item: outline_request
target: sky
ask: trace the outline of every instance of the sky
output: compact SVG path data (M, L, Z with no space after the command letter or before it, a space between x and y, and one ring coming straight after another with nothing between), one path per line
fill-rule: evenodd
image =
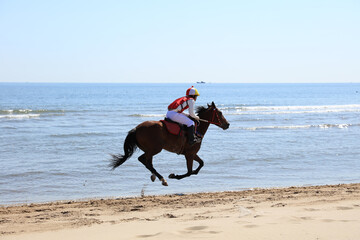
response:
M217 0L101 0L97 1L85 0L0 0L0 82L127 82L191 83L197 81L239 83L328 83L360 82L360 0L298 0L281 1L277 0Z

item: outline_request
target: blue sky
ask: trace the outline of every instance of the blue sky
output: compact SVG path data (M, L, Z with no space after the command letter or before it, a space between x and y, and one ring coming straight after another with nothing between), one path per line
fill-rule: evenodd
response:
M106 1L64 0L60 1L44 0L0 0L0 82L194 82L198 81L217 82L260 83L343 82L360 82L360 0L319 1L279 1L177 0L152 0Z

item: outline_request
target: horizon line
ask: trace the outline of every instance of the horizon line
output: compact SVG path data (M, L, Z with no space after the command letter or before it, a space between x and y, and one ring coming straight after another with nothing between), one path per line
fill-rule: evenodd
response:
M360 82L59 82L41 82L35 82L28 81L20 82L1 82L0 80L0 84L197 84L201 85L212 84L359 84Z

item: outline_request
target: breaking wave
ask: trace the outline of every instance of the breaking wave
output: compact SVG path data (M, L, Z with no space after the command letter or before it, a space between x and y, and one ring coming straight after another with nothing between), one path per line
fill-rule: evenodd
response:
M348 112L360 112L360 104L354 104L352 105L330 105L308 106L245 106L225 107L219 108L225 113L229 115L263 115L284 114L296 114L319 113L325 113Z
M253 131L259 130L263 130L284 129L300 129L319 128L325 129L330 128L334 128L345 129L351 127L357 126L358 127L360 126L360 122L359 124L328 124L308 125L300 125L280 126L268 126L248 127L241 127L240 129L248 130Z
M0 119L15 120L21 120L25 119L38 118L41 116L56 116L63 115L65 114L65 110L54 110L40 109L36 110L28 109L7 109L3 110L0 110Z
M7 114L27 114L31 113L35 114L52 113L65 113L65 110L54 110L40 109L36 110L28 109L11 109L7 110L0 110L0 115Z
M165 114L132 114L128 116L133 117L145 117L143 118L150 117L163 117L161 118L165 117Z
M0 119L23 119L36 118L40 117L40 114L17 114L15 115L9 114L7 115L0 115Z

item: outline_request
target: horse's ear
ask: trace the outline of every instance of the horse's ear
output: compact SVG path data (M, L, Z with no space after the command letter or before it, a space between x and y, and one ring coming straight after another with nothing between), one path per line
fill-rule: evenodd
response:
M209 109L211 107L208 103L207 105Z
M214 102L212 100L212 107L215 108L216 107Z

